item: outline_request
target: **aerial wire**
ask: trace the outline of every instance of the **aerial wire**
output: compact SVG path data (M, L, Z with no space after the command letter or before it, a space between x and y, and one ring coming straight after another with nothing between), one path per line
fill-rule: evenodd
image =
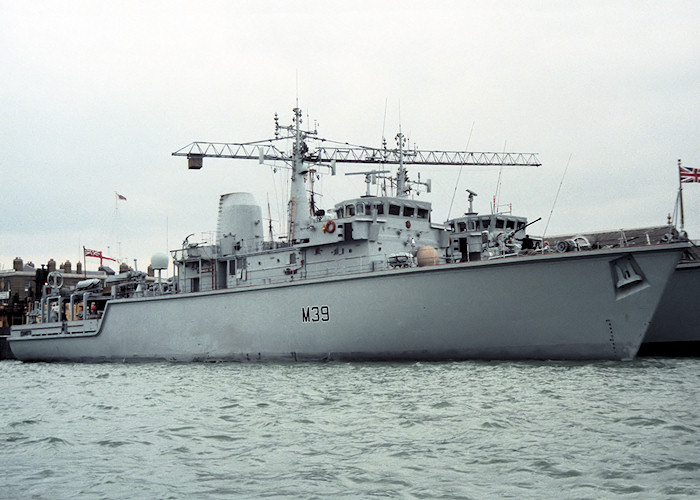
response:
M543 243L544 242L548 227L555 207L563 182L571 160L572 154L570 154L557 191L547 222L545 229L542 236Z
M452 198L448 212L447 219L449 220L454 201L459 183L463 166L464 165L460 165L460 166ZM468 138L467 144L465 148L465 152L468 151L469 146L471 139L475 122L473 121Z
M385 100L385 106L383 123L382 132L382 140L386 139L385 138L385 133L386 121L388 102L388 97L386 97Z
M501 165L497 182L496 189L493 200L493 213L498 213L498 203L500 196L500 192L502 181L503 165ZM507 147L507 139L504 143L503 152L505 154Z
M383 123L382 130L382 146L384 146L386 142L385 136L386 120L388 104L388 96L385 99L385 106ZM379 194L380 189L382 190L384 195L386 195L386 179L387 178L383 177L382 182L382 187L377 183L377 194ZM384 170L384 166L383 163L379 170Z

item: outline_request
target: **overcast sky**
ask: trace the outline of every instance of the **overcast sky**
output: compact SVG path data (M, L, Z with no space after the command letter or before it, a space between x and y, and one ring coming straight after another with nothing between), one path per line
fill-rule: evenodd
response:
M419 149L536 152L543 166L536 168L505 168L500 174L499 202L532 220L543 217L530 232L555 234L661 225L673 210L678 188L678 158L687 166L700 167L700 3L696 1L501 1L205 1L0 1L3 22L0 31L0 144L0 267L9 268L15 256L36 263L82 259L82 245L147 266L153 253L180 247L185 236L216 230L219 194L249 190L274 220L283 220L285 173L251 161L209 160L201 171L187 171L186 160L170 154L193 141L243 142L274 137L274 113L289 125L297 97L308 126L316 121L322 138L379 147L384 135L391 147L399 126ZM421 167L421 178L432 178L434 191L419 198L433 202L433 221L444 221L455 193L452 217L466 211L466 188L476 191L475 210L488 213L499 179L499 168ZM362 177L340 175L363 167L345 167L320 182L322 207L365 193ZM685 184L684 191L686 229L693 238L700 238L700 184ZM115 208L115 189L128 198Z

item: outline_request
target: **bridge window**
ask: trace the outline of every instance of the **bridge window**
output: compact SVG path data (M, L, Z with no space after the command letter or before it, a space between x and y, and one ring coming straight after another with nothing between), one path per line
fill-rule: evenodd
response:
M466 223L464 222L458 222L458 228L459 232L464 232L467 230Z
M505 226L505 222L503 219L499 218L497 218L496 221L496 228L499 229L503 229Z
M401 207L397 205L390 204L389 207L389 215L400 215L400 211Z
M424 219L428 219L429 214L429 210L427 209L422 208L418 208L417 211L418 218Z
M378 216L379 215L383 215L384 213L384 205L382 204L377 204L376 207Z
M414 207L406 206L404 208L404 216L408 217L412 217L413 216L415 212L415 208Z
M355 206L353 205L347 205L346 208L347 217L351 217L355 215Z

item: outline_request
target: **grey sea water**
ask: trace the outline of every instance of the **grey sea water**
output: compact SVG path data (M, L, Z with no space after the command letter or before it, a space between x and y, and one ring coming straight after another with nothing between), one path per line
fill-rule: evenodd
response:
M11 361L0 362L0 498L10 498L462 498L697 498L700 494L700 359L644 359L631 362L572 363L558 362L363 363L235 364L27 364Z

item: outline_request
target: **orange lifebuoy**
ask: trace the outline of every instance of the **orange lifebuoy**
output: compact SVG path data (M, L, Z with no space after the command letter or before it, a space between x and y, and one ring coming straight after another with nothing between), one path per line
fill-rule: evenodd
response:
M323 230L328 233L332 233L334 232L336 228L336 223L332 220L330 220L324 225Z

